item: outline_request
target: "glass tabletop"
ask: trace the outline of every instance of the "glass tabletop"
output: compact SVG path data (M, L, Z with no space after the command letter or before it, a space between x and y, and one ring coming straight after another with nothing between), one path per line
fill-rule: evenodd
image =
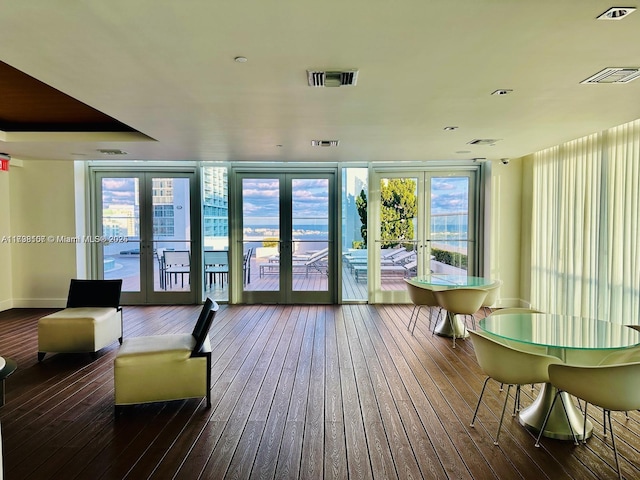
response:
M555 314L535 313L517 313L511 314L491 315L479 321L480 328L496 336L525 343L557 348L586 350L591 349L617 349L640 344L640 332L624 325L601 320Z
M488 278L469 276L457 274L451 274L434 273L426 275L411 278L414 282L428 286L434 286L449 287L453 288L458 287L484 287L493 284L494 280Z

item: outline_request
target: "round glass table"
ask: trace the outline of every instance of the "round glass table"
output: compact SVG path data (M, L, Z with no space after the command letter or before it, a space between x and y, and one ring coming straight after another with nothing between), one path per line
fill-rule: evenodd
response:
M5 379L14 372L17 368L17 364L14 360L7 358L0 357L0 406L4 405L5 401Z
M491 315L479 321L479 328L497 337L530 345L537 345L545 348L547 354L555 356L566 362L570 350L611 352L640 344L640 332L624 325L593 319L563 315L527 312L509 314ZM559 439L573 439L572 429L578 439L582 439L584 416L571 400L569 395L563 392L564 402L568 411L566 416L561 402L556 402L543 433L544 436ZM551 406L557 390L554 386L548 383L542 386L538 395L532 404L520 412L519 420L522 425L535 432L539 432L545 417ZM588 420L585 438L591 436L592 426Z
M432 274L414 277L411 279L416 286L428 289L447 289L473 287L487 287L494 284L495 280L483 277L479 277L456 274L430 273ZM447 312L446 317L441 318L435 328L434 333L441 336L453 337L455 332L455 338L464 338L468 337L464 323L457 317Z

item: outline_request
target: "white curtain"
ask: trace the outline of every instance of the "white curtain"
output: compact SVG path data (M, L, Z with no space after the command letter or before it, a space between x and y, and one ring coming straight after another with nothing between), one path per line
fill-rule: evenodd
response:
M604 319L620 323L640 324L640 227L638 219L640 212L640 120L558 146L535 154L533 170L532 267L532 306L544 311Z

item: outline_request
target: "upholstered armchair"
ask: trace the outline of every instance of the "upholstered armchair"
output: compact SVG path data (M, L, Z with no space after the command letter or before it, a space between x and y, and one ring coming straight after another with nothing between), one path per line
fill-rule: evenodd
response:
M203 307L192 333L138 337L129 338L124 341L114 361L114 385L116 413L125 405L165 401L190 398L206 397L207 407L211 406L210 392L211 348L208 333L218 308L218 304L208 298Z

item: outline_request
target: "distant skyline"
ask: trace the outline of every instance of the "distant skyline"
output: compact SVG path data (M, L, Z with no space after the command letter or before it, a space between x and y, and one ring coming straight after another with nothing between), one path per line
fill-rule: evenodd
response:
M245 179L243 181L243 218L247 221L251 221L253 225L272 225L278 217L279 207L279 191L277 179ZM431 212L435 215L464 212L468 211L469 191L469 177L434 177L431 181ZM294 215L298 218L321 220L326 219L328 214L328 198L327 193L328 183L327 179L296 179L299 188L293 188L293 207ZM113 178L102 179L102 192L103 208L112 205L139 205L135 195L138 191L136 178Z

